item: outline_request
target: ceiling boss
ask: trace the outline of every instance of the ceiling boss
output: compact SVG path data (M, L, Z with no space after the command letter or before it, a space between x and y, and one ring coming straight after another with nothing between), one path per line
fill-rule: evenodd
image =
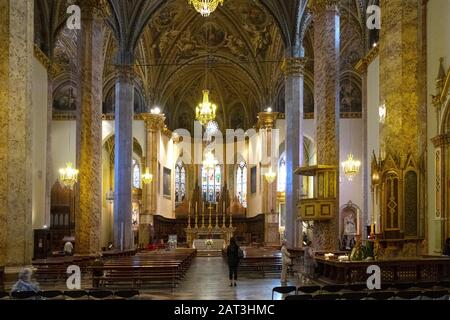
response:
M217 9L218 5L223 5L224 0L188 0L189 4L193 6L197 12L199 12L203 17L207 17L213 12Z

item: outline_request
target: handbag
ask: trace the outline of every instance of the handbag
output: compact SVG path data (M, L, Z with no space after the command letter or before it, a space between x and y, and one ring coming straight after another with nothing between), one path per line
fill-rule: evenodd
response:
M238 258L240 259L244 258L244 253L242 249L240 247L238 250Z

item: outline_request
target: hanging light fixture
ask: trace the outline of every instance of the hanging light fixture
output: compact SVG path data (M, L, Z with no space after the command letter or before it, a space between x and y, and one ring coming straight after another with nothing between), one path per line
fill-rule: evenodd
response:
M352 181L354 176L358 174L360 169L361 163L359 160L354 160L354 156L351 152L348 156L346 161L342 162L342 164L343 170L349 181Z
M219 5L223 5L224 0L188 0L188 3L194 7L196 11L200 13L203 17L208 17L211 13L215 11Z
M271 167L269 170L269 171L264 174L266 181L270 184L272 184L275 180L277 175L276 172L273 171Z
M74 168L72 163L71 162L67 162L66 167L64 168L59 169L60 179L61 182L66 186L72 189L78 179L78 175L79 171L75 168Z
M153 180L153 176L150 172L148 167L147 167L145 172L142 176L142 182L146 185L147 185L151 184Z
M209 169L214 169L218 163L217 159L215 159L215 158L211 151L210 150L207 154L206 152L205 158L203 162L203 166L206 170Z
M215 120L216 116L216 112L217 106L214 104L210 103L209 98L209 90L203 90L203 99L202 103L199 104L196 109L196 120L200 122L201 124L205 126L211 121Z
M62 183L67 187L71 189L72 189L75 184L77 183L79 170L77 170L70 161L66 163L66 167L65 168L61 168L59 169L60 181ZM70 86L69 91L69 97L68 102L70 108L70 103L73 101L72 96L72 89ZM69 155L71 152L71 132L69 129ZM70 85L72 85L72 83L71 79L70 80ZM71 78L71 72L70 73L70 78Z

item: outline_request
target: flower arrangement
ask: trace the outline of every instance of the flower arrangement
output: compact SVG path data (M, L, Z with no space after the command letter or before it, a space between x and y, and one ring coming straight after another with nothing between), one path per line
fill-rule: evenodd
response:
M332 253L327 253L324 255L326 260L330 260L328 259L333 258L336 256Z
M208 239L205 241L205 245L208 246L212 246L213 242L213 240L212 239Z

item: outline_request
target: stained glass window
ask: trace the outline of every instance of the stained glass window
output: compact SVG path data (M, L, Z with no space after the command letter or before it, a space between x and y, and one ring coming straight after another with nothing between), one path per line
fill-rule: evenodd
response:
M178 162L175 167L175 196L176 202L183 202L185 198L186 192L186 171L183 163L182 162Z
M278 172L277 191L280 192L285 192L286 188L286 160L285 155L282 155L279 161L278 166Z
M245 208L247 207L247 167L245 162L240 162L237 168L236 173L236 179L237 183L236 194L241 205Z
M206 202L218 202L220 196L221 190L221 169L220 165L216 165L215 168L210 168L206 169L202 166L202 190L203 200Z
M133 183L133 187L139 189L141 185L140 183L141 181L141 176L140 167L138 163L134 158L132 161L133 175L132 179Z

